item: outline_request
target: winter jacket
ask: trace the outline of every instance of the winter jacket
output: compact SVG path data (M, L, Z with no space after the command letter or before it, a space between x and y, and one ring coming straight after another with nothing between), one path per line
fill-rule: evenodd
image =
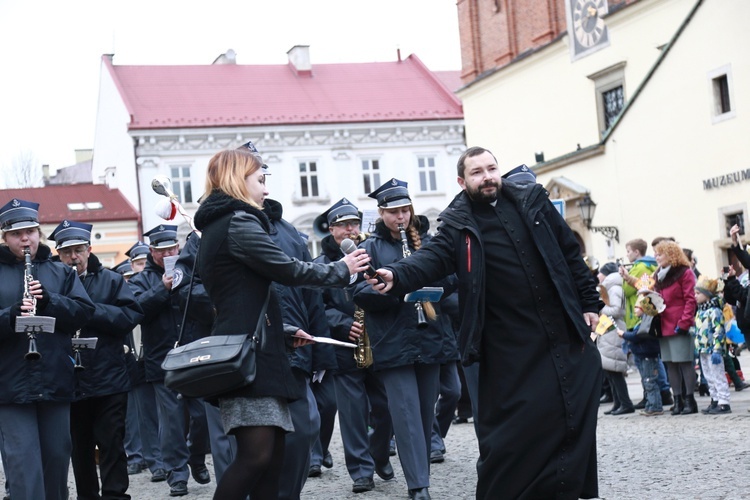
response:
M710 354L717 352L723 355L725 351L726 338L725 323L723 312L723 300L719 297L714 297L708 301L698 305L695 317L695 343L696 351L700 354Z
M449 316L442 313L439 301L432 303L437 315L434 320L428 320L427 328L418 328L417 314L414 302L404 302L404 296L384 295L376 291L364 280L356 285L354 299L356 304L365 311L365 319L373 356L373 367L375 371L418 363L427 364L437 364L446 362L444 351L449 350L451 345L455 348L455 340ZM376 231L360 245L370 256L373 267L378 268L385 267L404 258L402 241L393 238L381 220L376 226ZM455 288L455 280L451 279L435 280L426 286L443 287L444 291L441 299L447 298ZM429 237L425 236L421 239L423 246L429 243ZM417 255L422 250L416 251L410 244L412 255Z
M93 252L88 259L86 275L83 279L83 285L95 308L93 315L81 330L80 337L97 337L96 348L80 350L81 363L86 369L76 372L77 385L76 392L76 400L127 392L131 386L126 364L124 347L128 342L127 336L143 317L142 311L126 282L120 274L103 267Z
M602 368L607 371L623 373L627 371L627 357L622 348L623 339L617 334L617 329L624 331L625 327L624 315L625 311L624 305L623 280L619 274L615 273L611 273L604 278L602 284L608 292L609 304L603 307L600 313L614 319L616 328L605 333L597 338L597 346L602 358Z
M349 282L349 271L344 261L325 265L305 262L289 257L269 237L270 223L265 212L216 190L206 198L196 213L194 221L203 234L198 257L198 264L203 282L216 312L212 335L250 333L254 331L271 284L277 282L287 286L346 286ZM303 394L303 389L294 378L287 355L286 339L279 299L272 290L266 316L266 333L257 347L256 361L257 367L256 379L251 385L224 395L225 397L242 396L274 396L294 400Z
M173 286L172 290L167 290L162 281L162 277L165 271L161 266L157 265L149 253L144 270L132 277L128 283L142 309L144 317L141 323L141 335L143 346L143 355L145 360L146 378L148 382L159 382L164 380L164 374L161 365L168 351L173 349L178 338L183 316L180 304L181 300L178 290ZM187 321L180 343L183 345L203 336L202 331L196 322ZM177 273L175 277L180 285L184 285L183 278Z
M472 214L469 196L463 190L439 216L441 223L435 237L407 261L386 266L394 272L394 286L390 293L396 295L416 289L441 277L456 273L459 281L459 306L461 313L459 340L463 363L467 365L479 360L485 309L485 271L482 238ZM602 305L592 274L581 257L580 246L567 224L549 200L547 191L539 184L518 185L503 180L501 191L515 204L532 235L572 325L584 343L589 342L590 328L584 321L583 312L598 313Z
M349 333L354 320L355 306L353 299L354 287L350 286L346 288L329 288L322 290L322 295L325 306L325 312L331 336L338 341L350 342ZM340 260L344 254L331 235L326 235L321 242L322 254L315 258L313 262L327 264ZM349 372L358 370L352 351L344 348L336 348L335 353L338 372Z
M320 291L314 289L282 285L274 282L275 291L281 306L283 323L293 332L300 329L316 337L331 337L325 312L325 307ZM301 233L291 224L283 219L283 206L278 202L267 198L264 203L264 212L270 221L269 235L274 243L290 257L309 262L312 258L307 247L307 237ZM310 377L314 371L335 369L337 365L333 347L329 345L316 344L288 350L288 354L292 367L301 371Z
M737 326L743 333L746 338L750 338L750 311L749 288L741 284L739 277L731 276L725 280L724 298L726 302L736 306L736 312ZM750 268L750 255L741 245L733 245L731 249L745 269Z
M696 302L694 289L695 285L695 276L688 266L677 266L669 269L663 280L659 281L656 271L653 276L655 280L655 290L661 294L665 304L665 310L660 314L663 337L677 336L676 327L686 332L694 325L696 306Z
M623 282L623 290L625 298L625 324L628 329L632 329L640 322L639 318L635 315L635 306L638 296L638 290L626 282ZM650 256L644 256L634 262L633 267L629 270L628 274L635 278L639 278L645 274L651 274L658 267L654 258Z
M42 284L49 301L46 305L38 304L36 315L55 317L55 331L51 333L40 333L36 335L37 350L42 357L34 361L25 359L30 343L26 334L15 331L15 322L19 306L23 295L25 262L17 259L5 244L0 246L0 334L0 351L4 359L0 366L0 404L25 404L42 401L59 402L72 402L74 395L75 382L73 365L71 337L86 324L94 312L94 306L73 269L50 259L50 247L40 243L32 264L32 276Z

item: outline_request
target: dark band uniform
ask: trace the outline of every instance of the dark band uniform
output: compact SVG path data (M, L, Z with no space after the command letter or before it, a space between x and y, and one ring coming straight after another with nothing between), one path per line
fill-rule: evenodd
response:
M15 320L24 290L24 261L17 258L6 245L0 246L0 321L0 350L4 358L0 366L0 428L7 459L5 472L13 498L60 500L67 499L67 479L71 448L70 427L70 406L74 393L74 375L70 337L88 321L95 309L75 272L68 267L52 261L50 247L40 243L32 264L32 274L43 286L49 302L37 304L37 315L55 317L55 332L37 334L37 349L42 357L33 362L24 358L30 347L26 334L15 332ZM37 204L20 200L13 200L0 209L0 226L4 232L38 226Z
M163 285L162 278L165 270L153 260L153 256L149 253L145 268L128 282L144 312L144 317L141 327L147 381L153 385L157 400L162 461L167 473L167 479L171 490L175 488L175 493L184 491L189 477L188 463L191 453L185 438L186 434L184 418L175 418L175 415L183 415L183 404L187 403L190 413L204 413L202 401L187 398L183 401L177 399L177 393L166 388L163 383L164 375L161 365L168 351L173 348L178 337L182 320L179 294L169 290ZM177 225L160 225L145 234L149 238L151 247L162 248L177 246ZM181 343L187 344L201 335L194 322L187 321ZM173 291L181 280L180 274L176 272L173 285Z
M71 408L72 461L76 483L76 491L79 498L97 498L100 493L95 450L99 449L99 465L101 472L101 496L110 499L129 499L128 490L127 460L123 446L128 392L131 386L123 347L131 330L143 317L141 310L123 277L118 273L104 268L95 254L90 252L84 276L80 276L87 293L95 305L94 315L79 332L82 338L97 337L95 349L81 349L80 356L84 369L76 372L76 393ZM55 241L57 250L90 243L92 225L66 220L57 227L48 239Z
M334 376L334 381L343 447L347 469L352 480L372 479L376 469L386 478L390 477L389 444L392 433L392 427L384 385L374 374L372 368L358 368L350 349L336 349L338 368ZM330 288L323 291L323 299L326 305L326 313L332 337L339 341L351 342L349 335L354 318L355 306L353 299L353 288L339 289ZM322 254L316 258L315 262L328 263L340 260L344 255L331 234L321 241ZM372 427L373 433L368 435L368 427Z

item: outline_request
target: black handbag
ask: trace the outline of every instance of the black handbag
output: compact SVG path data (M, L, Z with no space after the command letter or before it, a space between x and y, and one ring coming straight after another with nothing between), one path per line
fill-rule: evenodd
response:
M637 331L636 332L636 337L641 338L657 338L662 337L661 321L659 315L654 316L644 315L642 318Z
M256 349L264 335L267 322L266 314L271 292L270 286L253 335L245 334L221 335L205 337L179 347L187 315L195 270L194 262L180 333L174 348L168 352L161 366L165 373L164 383L166 387L179 393L186 397L211 399L250 384L254 381L256 373Z

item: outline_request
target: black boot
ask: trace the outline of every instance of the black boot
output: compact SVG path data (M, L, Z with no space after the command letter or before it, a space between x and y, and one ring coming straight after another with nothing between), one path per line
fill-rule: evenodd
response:
M700 396L708 396L709 394L709 392L707 384L703 383L700 383L698 387Z
M718 406L718 401L712 399L708 407L702 410L701 411L702 414L709 414L710 411Z
M684 407L681 413L683 415L698 413L697 403L693 394L685 396Z
M647 400L646 399L645 394L644 396L641 401L640 401L634 405L634 409L640 410L641 409L645 409Z
M660 393L662 400L662 404L665 405L669 405L674 404L674 403L670 390L663 390L665 391L660 391Z
M674 406L673 406L671 411L671 415L678 415L682 414L684 407L684 403L683 396L679 395L675 395L674 398Z

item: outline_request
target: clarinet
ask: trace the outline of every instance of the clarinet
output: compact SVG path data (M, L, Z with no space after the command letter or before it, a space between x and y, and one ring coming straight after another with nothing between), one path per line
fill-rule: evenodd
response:
M72 341L74 354L74 371L79 372L85 370L85 366L82 363L81 352L79 345L74 341ZM81 329L78 329L75 334L73 338L76 339L80 339ZM78 274L77 267L75 263L71 263L71 267L77 276Z
M421 329L428 326L427 320L425 316L424 309L421 301L417 301L415 304L415 308L417 315L417 327ZM405 228L402 224L399 224L398 227L402 243L402 253L404 258L405 258L411 255L411 252L408 245L408 241L406 233Z
M23 299L30 299L32 303L32 309L28 313L29 316L36 316L36 298L31 294L30 289L31 284L34 280L32 272L32 265L30 247L24 247L23 251L25 260L24 275L24 288ZM29 342L29 348L24 357L28 360L39 360L43 356L37 351L36 334L33 327L26 331Z

